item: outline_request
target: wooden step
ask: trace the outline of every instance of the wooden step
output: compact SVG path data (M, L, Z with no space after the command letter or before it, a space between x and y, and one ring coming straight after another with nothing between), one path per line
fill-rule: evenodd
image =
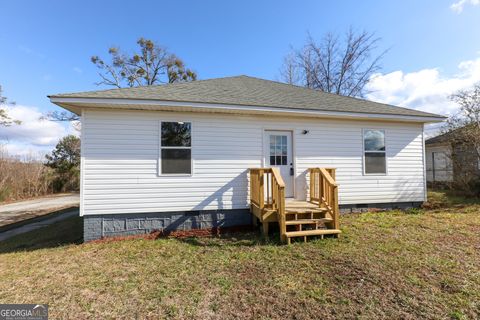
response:
M285 209L285 213L288 214L293 214L312 213L320 213L327 212L327 209L323 208L300 208L290 207Z
M330 218L322 218L320 219L304 219L292 220L288 220L284 223L287 225L296 225L309 224L326 223L331 222L334 220Z
M313 230L297 231L290 231L285 233L285 234L288 238L293 237L309 236L320 235L336 234L340 234L342 230L334 229L321 229L317 230Z
M291 212L296 212L300 213L305 212L320 212L324 210L318 206L320 205L309 202L301 200L289 199L288 198L285 202L285 211L290 213Z

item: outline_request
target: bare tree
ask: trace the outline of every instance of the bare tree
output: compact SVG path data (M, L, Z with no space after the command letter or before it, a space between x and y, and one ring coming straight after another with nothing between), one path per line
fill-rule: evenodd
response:
M7 200L15 200L44 195L52 192L52 186L54 170L47 167L39 158L32 154L24 156L13 156L8 154L5 145L0 144L0 202Z
M164 83L170 83L192 81L197 80L197 74L190 69L186 68L184 62L165 48L155 43L151 40L140 38L137 42L140 52L129 55L124 53L117 47L111 47L108 51L111 57L110 64L98 56L91 56L91 62L97 66L99 70L100 81L95 84L100 85L105 85L120 88L124 87L147 86ZM40 118L44 120L71 122L74 128L79 130L80 124L80 117L68 111L54 111L48 113Z
M305 46L298 50L293 50L285 59L281 71L281 76L285 82L323 91L347 96L362 97L366 94L366 86L374 74L380 70L380 61L386 52L382 52L378 55L374 55L380 40L374 33L364 32L356 32L351 28L343 39L334 33L328 33L317 43L309 33Z
M7 97L3 96L3 90L1 84L0 86L0 105L6 104L7 102Z
M113 47L108 50L111 57L111 63L107 63L98 56L92 56L91 60L100 70L99 75L102 79L96 85L106 85L120 88L123 87L146 86L163 83L170 83L186 81L194 81L197 77L196 73L190 69L186 68L183 61L175 55L171 53L165 48L155 43L151 40L141 38L136 42L139 46L140 52L129 55L124 53L117 47Z
M69 122L76 131L80 131L81 129L81 117L69 111L51 111L42 115L39 120L42 121L49 120L47 121L62 122Z
M81 120L79 116L71 112L67 111L50 111L42 116L39 120L46 120L64 122L72 122L72 124L77 130L76 126L79 122Z
M0 126L9 126L13 124L21 124L21 121L12 119L8 114L6 109L1 107L3 106L1 105L13 104L14 106L15 102L7 102L7 97L3 96L3 90L1 84L0 87Z
M480 83L476 83L470 90L462 90L455 93L450 98L458 104L460 108L458 113L449 117L443 130L451 146L452 151L451 160L454 172L454 183L461 189L471 195L480 195L480 172L479 168L480 160Z
M280 71L283 81L290 84L299 84L300 82L300 70L299 66L296 61L297 57L297 56L292 48L292 51L284 57L283 64L281 71Z

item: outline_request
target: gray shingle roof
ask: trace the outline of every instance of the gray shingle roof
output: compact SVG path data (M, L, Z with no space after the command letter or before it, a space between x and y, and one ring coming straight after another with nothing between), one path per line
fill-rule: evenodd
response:
M308 110L344 112L353 112L371 114L397 115L427 117L442 117L438 115L400 107L354 98L342 96L273 81L246 76L220 78L183 83L94 91L51 95L50 98L103 98L126 99L138 99L205 103L239 105Z
M450 134L451 133L446 133L427 139L425 142L426 145L431 145L439 143L443 143L448 141Z
M454 135L459 132L461 133L461 130L465 130L465 126L453 129L449 131L436 136L428 139L425 142L426 145L440 144L451 143L455 140L455 136ZM457 135L457 139L461 137Z

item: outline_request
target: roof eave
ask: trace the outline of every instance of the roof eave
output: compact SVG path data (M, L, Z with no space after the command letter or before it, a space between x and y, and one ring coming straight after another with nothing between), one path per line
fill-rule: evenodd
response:
M439 116L426 116L372 113L318 110L277 107L255 106L227 104L204 103L162 100L138 99L103 98L65 97L52 95L47 97L49 97L51 102L77 114L80 114L82 108L95 108L116 106L114 108L140 110L144 109L151 110L142 107L153 106L161 110L166 107L182 107L191 108L193 112L209 111L213 110L217 112L238 110L248 114L254 114L263 113L294 116L315 116L320 117L360 119L381 120L415 122L426 123L443 122L447 117Z

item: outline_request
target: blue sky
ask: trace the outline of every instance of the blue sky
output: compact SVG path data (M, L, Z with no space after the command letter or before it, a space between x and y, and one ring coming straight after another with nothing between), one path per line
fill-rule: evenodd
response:
M424 101L440 103L430 94L440 95L452 88L452 80L463 83L454 87L464 87L477 80L477 64L480 71L480 5L478 0L380 1L151 1L1 1L2 25L0 29L0 83L3 87L5 95L25 109L13 113L23 116L31 109L33 113L56 109L46 98L46 94L99 89L94 83L98 80L96 67L90 62L90 55L106 56L108 47L116 45L127 51L135 50L135 40L142 36L163 44L183 59L187 65L197 71L200 79L243 74L269 79L277 79L283 58L291 46L300 47L309 31L314 38L320 38L327 31L344 32L351 26L357 29L374 32L382 38L381 47L389 50L383 61L382 75L372 87L378 92L368 98L431 111ZM46 150L55 142L55 137L70 131L44 126L43 131L57 130L51 139L29 141L27 133L23 134L21 127L0 131L0 139L7 138L13 152L23 149ZM423 95L409 87L417 86L430 82ZM439 112L448 113L454 107L445 105ZM448 87L439 93L436 86Z

